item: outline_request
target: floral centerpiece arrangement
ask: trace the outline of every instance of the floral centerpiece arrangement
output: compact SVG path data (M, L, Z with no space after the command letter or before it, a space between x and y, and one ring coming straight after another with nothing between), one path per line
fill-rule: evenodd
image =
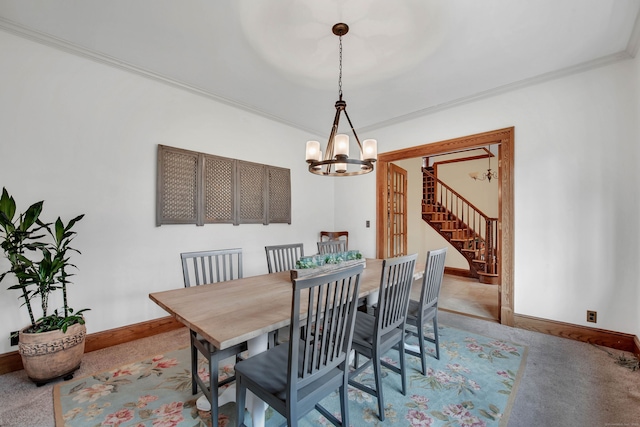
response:
M300 277L326 273L336 269L348 267L357 264L362 264L366 267L366 261L358 250L352 250L344 252L321 254L311 256L303 257L296 263L296 268L291 270L291 278L294 279Z
M326 265L333 265L340 264L346 261L361 260L363 255L357 250L345 251L347 252L330 253L305 257L301 257L301 259L296 262L296 269L302 269L317 268Z

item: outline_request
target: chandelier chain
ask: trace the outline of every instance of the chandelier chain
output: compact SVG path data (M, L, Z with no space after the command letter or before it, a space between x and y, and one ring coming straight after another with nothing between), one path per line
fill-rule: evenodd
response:
M339 36L339 79L338 83L339 89L339 94L340 100L342 97L342 54L343 50L342 45L342 36Z

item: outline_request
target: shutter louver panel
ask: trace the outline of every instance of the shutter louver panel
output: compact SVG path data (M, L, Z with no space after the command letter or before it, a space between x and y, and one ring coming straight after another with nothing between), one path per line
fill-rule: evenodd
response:
M237 178L238 212L237 223L266 223L265 212L265 178L264 165L240 161L237 161Z
M290 170L281 168L267 167L268 193L268 223L291 223L291 208L290 185Z
M158 224L183 223L196 224L197 220L198 182L197 178L198 164L198 154L164 147L158 151L159 165L162 169L158 184L159 190L157 195L158 207Z
M204 223L234 223L234 160L232 159L206 155L204 165Z

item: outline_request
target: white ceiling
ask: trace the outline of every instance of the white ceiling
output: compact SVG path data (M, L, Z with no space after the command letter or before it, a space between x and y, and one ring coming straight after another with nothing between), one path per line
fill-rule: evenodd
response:
M330 31L334 23L346 22L351 30L343 38L343 91L351 120L359 133L499 92L603 64L634 57L638 49L640 0L232 0L0 0L0 29L161 80L320 135L328 135L338 94L338 38Z

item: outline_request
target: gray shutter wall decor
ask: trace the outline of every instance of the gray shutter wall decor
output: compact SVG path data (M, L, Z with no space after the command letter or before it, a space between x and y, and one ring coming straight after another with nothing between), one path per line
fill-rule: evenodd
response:
M158 145L157 191L156 222L158 226L165 224L192 224L201 225L213 223L231 223L235 225L251 223L291 223L291 199L290 170L283 168L238 160L171 147Z

